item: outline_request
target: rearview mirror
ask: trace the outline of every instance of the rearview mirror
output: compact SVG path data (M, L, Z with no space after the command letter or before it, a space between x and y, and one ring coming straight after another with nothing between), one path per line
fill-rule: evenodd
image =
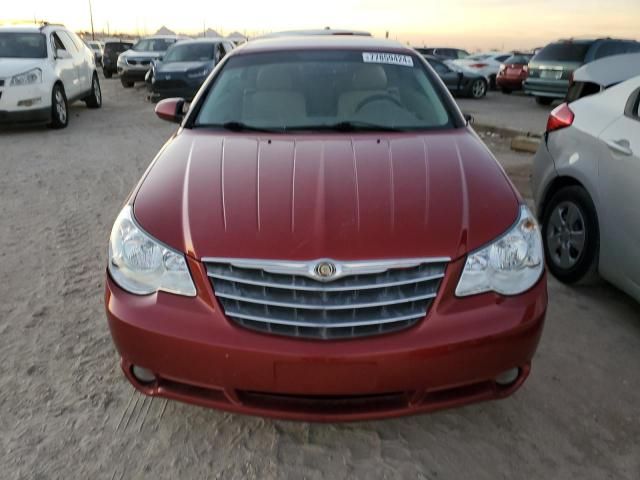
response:
M184 108L185 100L181 98L171 98L160 101L156 106L155 111L156 115L161 119L167 121L177 123L181 123L184 116Z

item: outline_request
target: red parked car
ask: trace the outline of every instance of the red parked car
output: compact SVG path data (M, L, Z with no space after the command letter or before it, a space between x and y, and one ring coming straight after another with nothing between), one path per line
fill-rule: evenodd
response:
M362 37L341 38L281 38L251 42L229 54L209 76L185 116L181 99L167 99L155 107L159 117L182 124L178 131L161 150L119 214L111 233L105 302L109 325L126 377L140 392L235 412L302 420L335 421L392 417L509 396L525 382L542 331L547 302L542 244L537 221L492 155L469 126L442 82L419 54L397 43Z
M523 89L523 83L528 77L528 64L532 57L532 54L523 54L517 53L508 58L501 66L496 81L497 88L499 88L503 93L508 94Z

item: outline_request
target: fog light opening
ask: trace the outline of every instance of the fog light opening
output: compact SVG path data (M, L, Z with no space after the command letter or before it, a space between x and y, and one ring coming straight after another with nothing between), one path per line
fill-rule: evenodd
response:
M136 380L142 384L149 384L154 383L157 379L153 372L145 368L135 365L133 365L131 369L132 374L136 379Z
M42 99L41 97L35 97L37 98L26 99L18 101L17 104L19 106L28 107L41 103Z
M518 378L520 374L520 368L512 368L512 369L505 371L498 375L495 379L496 384L500 386L505 387L512 385Z

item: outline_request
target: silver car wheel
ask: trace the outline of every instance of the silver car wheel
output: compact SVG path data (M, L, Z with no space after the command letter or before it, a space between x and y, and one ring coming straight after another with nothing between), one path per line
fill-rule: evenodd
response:
M482 81L475 81L472 87L472 94L474 98L479 98L484 96L486 92L486 86L484 82Z
M66 103L63 95L60 89L58 89L55 94L56 106L56 110L59 120L62 124L66 123L67 117L67 112Z
M550 216L547 231L547 245L552 261L558 266L563 269L569 269L576 265L584 251L585 246L586 234L585 221L581 210L574 202L566 201L557 205L557 206Z

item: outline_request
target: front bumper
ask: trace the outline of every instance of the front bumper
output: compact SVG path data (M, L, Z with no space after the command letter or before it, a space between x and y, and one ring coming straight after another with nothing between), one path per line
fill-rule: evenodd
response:
M144 81L146 74L150 67L144 68L138 68L134 69L129 67L124 67L118 64L117 71L123 81L134 81L132 82L140 81Z
M189 258L189 263L198 291L198 297L190 298L161 293L142 297L123 292L107 274L105 304L111 332L125 375L142 393L235 412L290 419L321 421L348 421L391 417L424 412L508 396L520 387L526 378L542 331L547 302L545 276L531 290L517 297L502 297L489 293L459 300L453 295L464 260L450 264L439 295L426 318L413 327L401 332L374 337L335 341L304 340L248 331L226 319L214 295L201 263ZM142 384L131 374L133 364L155 372L156 382ZM519 367L519 377L509 386L500 386L492 380L501 373Z
M188 100L192 100L200 88L201 82L194 85L187 84L186 81L183 85L177 86L161 81L156 80L152 85L152 92L155 97L160 98L164 98L179 97Z
M23 86L10 86L6 85L0 89L0 123L4 124L38 122L47 122L51 120L51 92L44 82L38 84ZM28 102L31 104L24 104Z
M51 110L50 106L45 108L32 109L21 111L12 111L0 110L0 124L7 124L34 123L47 122L51 121Z

